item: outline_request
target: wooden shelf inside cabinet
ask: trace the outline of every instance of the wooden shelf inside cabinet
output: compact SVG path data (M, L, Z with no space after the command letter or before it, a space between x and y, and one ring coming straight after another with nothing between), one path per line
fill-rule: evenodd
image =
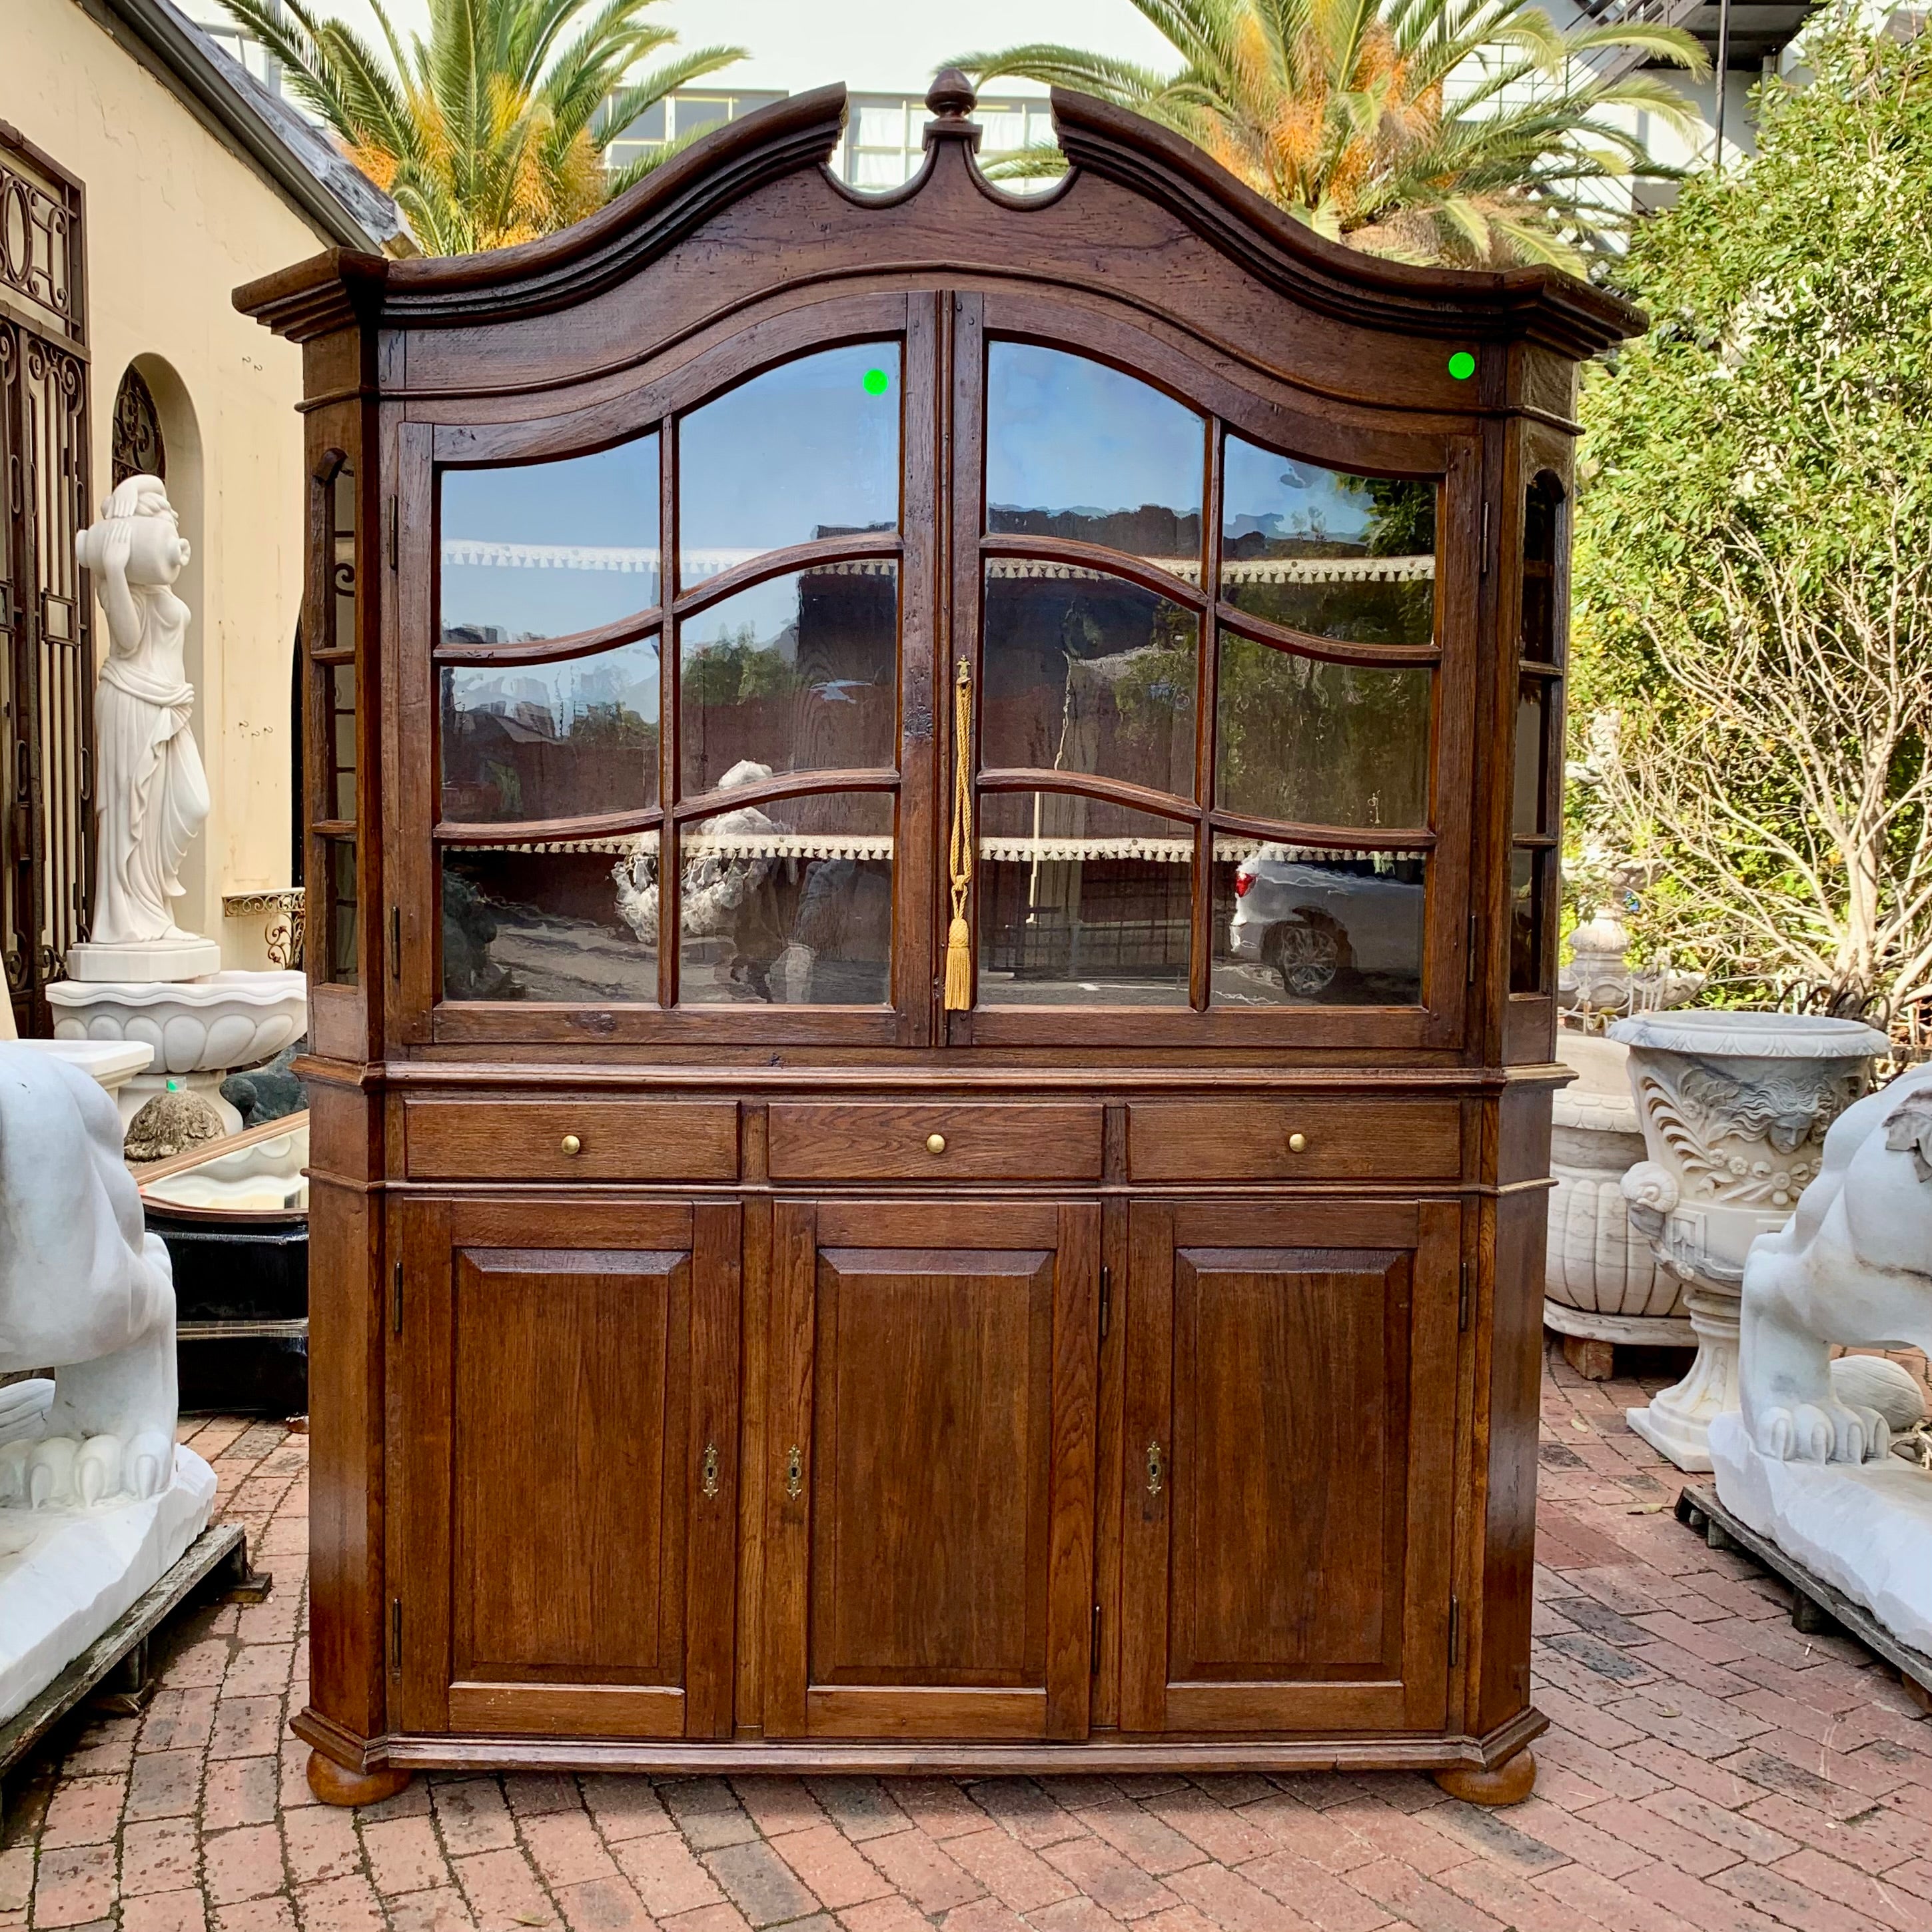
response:
M824 169L848 106L842 88L793 98L718 130L576 227L496 255L394 262L334 252L238 291L238 305L304 349L310 458L306 815L314 879L311 1404L317 1479L309 1739L321 1796L364 1799L426 1765L964 1771L1407 1766L1492 1795L1526 1790L1537 1346L1547 1165L1554 760L1562 666L1573 367L1640 326L1614 298L1539 268L1466 274L1388 263L1321 242L1174 136L1088 99L1054 97L1066 186L1023 200L978 175L964 83L941 76L922 172L895 195L851 194Z

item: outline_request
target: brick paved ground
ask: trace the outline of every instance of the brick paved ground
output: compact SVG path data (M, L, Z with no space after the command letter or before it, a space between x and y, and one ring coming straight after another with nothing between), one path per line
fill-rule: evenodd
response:
M245 1522L277 1587L262 1606L211 1610L184 1626L144 1717L92 1724L22 1791L0 1852L0 1929L74 1926L133 1932L347 1932L536 1927L725 1932L784 1925L795 1932L1100 1932L1125 1923L1148 1932L1368 1932L1382 1926L1526 1932L1763 1932L1932 1928L1932 1736L1890 1674L1846 1642L1795 1634L1784 1592L1742 1560L1712 1556L1671 1516L1678 1479L1622 1425L1636 1384L1584 1384L1554 1355L1545 1379L1537 1699L1551 1719L1536 1796L1513 1811L1488 1814L1448 1800L1421 1777L912 1781L436 1777L356 1814L314 1805L286 1717L302 1700L305 1440L275 1426L207 1422L190 1438L223 1475L225 1512Z

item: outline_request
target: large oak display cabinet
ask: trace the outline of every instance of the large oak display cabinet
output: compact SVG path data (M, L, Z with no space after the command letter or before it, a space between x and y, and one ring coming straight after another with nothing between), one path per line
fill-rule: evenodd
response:
M242 290L239 306L305 347L310 584L304 625L312 1033L313 1702L298 1721L322 1796L358 1800L427 1766L1014 1770L1414 1766L1492 1802L1526 1792L1533 1496L1553 1000L1563 613L1576 364L1641 325L1611 298L1540 268L1460 274L1383 263L1314 238L1173 136L1083 98L1054 98L1069 178L1031 198L986 183L963 82L936 84L923 172L890 195L854 194L829 172L844 91L798 96L718 131L576 228L491 256L397 263L334 253Z

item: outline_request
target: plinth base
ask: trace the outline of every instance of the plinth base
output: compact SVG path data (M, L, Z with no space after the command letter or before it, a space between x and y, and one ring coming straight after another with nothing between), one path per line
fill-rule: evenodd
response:
M192 934L177 939L112 944L82 942L70 948L65 957L69 979L84 983L171 983L207 977L221 970L220 949L218 943Z

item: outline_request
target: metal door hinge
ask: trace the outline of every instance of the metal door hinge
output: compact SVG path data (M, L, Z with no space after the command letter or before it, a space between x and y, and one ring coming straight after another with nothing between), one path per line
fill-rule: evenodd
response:
M400 514L398 499L392 496L387 500L387 560L390 572L396 572L399 567Z
M1464 1258L1460 1265L1457 1326L1459 1333L1466 1332L1468 1324L1470 1304L1470 1263Z
M1112 1286L1111 1268L1103 1264L1100 1269L1098 1318L1098 1334L1103 1340L1108 1334L1110 1321Z
M1452 1667L1460 1661L1460 1604L1458 1598L1452 1593L1449 1604L1448 1628L1448 1662Z
M403 1261L397 1259L393 1267L392 1330L397 1335L402 1334L404 1324L404 1276Z
M402 1666L402 1624L403 1607L398 1596L392 1599L390 1622L389 1666L392 1673L399 1673Z
M1486 498L1481 504L1481 524L1479 574L1487 575L1490 566L1490 506Z
M1102 1655L1102 1606L1097 1602L1093 1605L1090 1662L1090 1675L1097 1676L1100 1671Z
M393 905L390 910L390 967L392 978L400 979L401 916L400 905Z
M1480 930L1480 916L1472 913L1468 920L1467 950L1466 968L1466 985L1474 985L1476 980Z

